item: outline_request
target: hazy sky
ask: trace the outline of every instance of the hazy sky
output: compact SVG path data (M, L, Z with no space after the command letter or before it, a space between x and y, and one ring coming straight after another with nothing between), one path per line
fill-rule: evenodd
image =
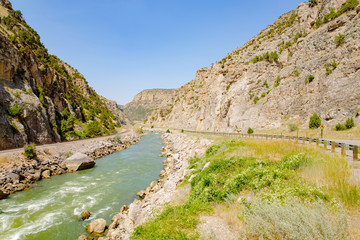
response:
M299 3L304 2L297 0L259 0L255 1L223 0L106 0L103 1L84 0L11 0L14 10L21 10L25 19L39 34L43 43L50 53L55 55L80 71L86 78L91 86L101 95L116 101L120 104L127 104L140 90L152 88L178 88L195 77L196 68L209 67L213 63L223 58L227 53L244 44L247 40L272 23L282 14L296 8Z

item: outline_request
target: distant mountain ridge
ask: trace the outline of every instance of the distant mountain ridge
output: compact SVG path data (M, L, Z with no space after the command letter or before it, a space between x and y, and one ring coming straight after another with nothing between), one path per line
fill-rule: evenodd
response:
M89 137L102 135L110 133L122 120L120 114L117 119L114 114L107 105L107 100L99 96L88 84L84 76L75 69L55 56L50 54L40 40L40 36L23 20L21 11L14 11L9 0L0 0L0 15L1 19L0 30L0 150L9 148L20 147L30 143L41 144L82 137Z
M147 124L172 128L218 131L231 131L246 132L249 127L256 129L272 129L292 123L306 127L310 116L316 113L320 116L326 126L332 127L352 116L356 124L360 122L360 97L359 93L360 85L360 8L358 0L324 0L307 3L301 3L296 9L281 16L272 24L248 41L241 47L237 48L211 67L199 69L194 80L177 89L174 101L165 108L161 107L150 114L147 120Z
M175 89L146 89L141 92L134 97L132 101L124 106L123 107L124 112L129 119L133 121L144 121L150 113L158 107L161 106L164 108L170 103L172 103L174 99Z

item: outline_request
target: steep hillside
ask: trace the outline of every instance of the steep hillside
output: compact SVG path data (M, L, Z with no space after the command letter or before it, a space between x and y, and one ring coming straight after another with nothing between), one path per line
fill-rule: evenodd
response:
M154 110L159 107L165 109L169 108L169 105L173 103L174 99L175 89L147 89L137 94L131 102L124 106L124 111L130 120L135 121L141 121L146 120L147 116Z
M231 131L245 131L250 127L257 129L265 129L276 128L284 124L294 123L306 126L310 116L315 113L319 114L326 126L333 126L339 122L343 122L349 117L353 117L355 122L359 122L360 100L359 90L360 86L360 9L358 0L324 0L300 4L296 9L279 17L276 21L247 42L244 46L237 48L211 67L197 70L195 79L178 89L172 108L165 117L162 113L162 109L154 111L148 118L148 124L187 129Z
M1 22L0 27L0 150L15 147L19 147L29 143L46 143L88 136L96 136L110 133L118 123L116 118L99 96L88 84L84 77L78 71L49 53L40 40L40 36L25 22L20 11L14 11L10 2L6 0L0 0L0 7Z

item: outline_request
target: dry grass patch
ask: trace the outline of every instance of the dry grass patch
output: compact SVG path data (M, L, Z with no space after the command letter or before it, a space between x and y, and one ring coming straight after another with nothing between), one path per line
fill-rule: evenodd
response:
M11 159L9 158L0 156L0 166L3 166L11 162Z

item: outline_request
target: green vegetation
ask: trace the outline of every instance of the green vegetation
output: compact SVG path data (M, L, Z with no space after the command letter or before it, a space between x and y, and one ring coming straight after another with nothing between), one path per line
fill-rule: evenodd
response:
M118 134L114 137L114 141L115 141L120 144L122 144L121 137L121 136L122 135Z
M355 208L359 206L360 200L360 189L355 184L348 182L350 175L346 160L324 153L314 146L304 146L284 141L277 141L251 140L241 141L233 139L219 143L208 148L204 157L191 159L189 168L195 176L189 185L187 177L180 188L190 191L182 202L175 205L165 205L164 211L156 213L146 222L135 229L132 239L199 239L198 226L201 216L226 217L229 225L241 231L238 239L350 239L349 228L347 217L342 205ZM209 167L204 168L205 164Z
M341 131L346 130L346 127L340 123L338 123L335 127L336 131Z
M315 129L320 127L321 123L321 120L319 116L315 113L310 117L309 126L310 129Z
M331 8L330 12L326 14L323 18L324 19L318 18L317 20L314 26L314 27L318 27L325 23L329 22L335 19L340 16L346 12L353 10L359 3L359 1L357 0L347 0L340 8L336 13L334 8Z
M254 133L254 130L253 129L249 127L247 131L248 134L250 134Z
M86 137L93 137L102 136L102 128L99 123L100 122L94 121L93 121L89 123L85 126L85 133Z
M337 46L339 46L343 44L344 42L345 44L345 37L347 36L339 33L336 37L335 35L335 42Z
M16 104L15 105L9 108L8 111L9 115L13 117L18 117L22 116L23 112L23 111L22 107Z
M277 76L274 86L274 87L278 87L280 84L281 79L280 76Z
M171 133L169 129L168 130L167 128L166 133Z
M261 97L265 97L266 95L266 93L264 91L261 95Z
M353 118L351 117L352 118L348 118L345 123L345 125L346 129L350 129L354 127L355 126Z
M305 80L305 84L311 83L315 78L313 75L309 75Z
M278 57L279 59L278 55L276 51L270 53L268 52L267 52L262 55L257 56L251 60L253 62L251 63L256 63L262 61L267 61L271 63L275 62L278 63Z
M258 96L256 96L253 101L255 105L260 99Z
M345 123L344 125L340 123L339 123L335 126L335 130L338 131L342 131L353 128L355 125L353 118L351 117L352 118L348 118Z
M31 159L35 159L37 157L35 144L31 144L33 145L28 145L24 147L24 153L26 157L27 158L31 160Z
M338 63L337 65L335 58L329 65L327 62L324 66L326 70L326 75L330 75L337 67Z
M290 124L288 125L289 127L289 131L292 132L299 130L298 126L295 124Z

